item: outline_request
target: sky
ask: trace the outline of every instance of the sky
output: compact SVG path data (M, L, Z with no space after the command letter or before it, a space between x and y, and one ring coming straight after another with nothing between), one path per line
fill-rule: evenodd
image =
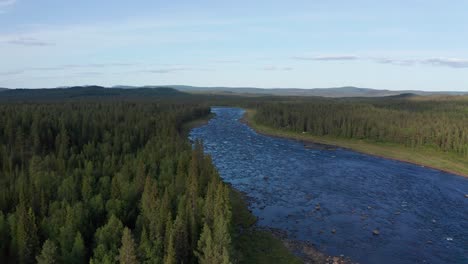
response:
M396 90L412 89L425 90L468 91L468 1L402 0L383 1L367 0L291 0L285 1L267 0L212 0L164 0L98 0L65 1L61 0L0 0L0 87L17 88L44 88L79 85L162 85L179 84L199 86L220 86L274 88L319 88L349 86Z

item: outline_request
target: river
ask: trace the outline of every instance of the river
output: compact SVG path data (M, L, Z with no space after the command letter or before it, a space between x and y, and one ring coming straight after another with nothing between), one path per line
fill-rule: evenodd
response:
M262 135L239 121L245 111L238 108L212 107L215 117L206 125L193 129L190 134L190 139L203 139L205 151L210 154L223 179L252 199L250 207L259 220L257 225L285 230L290 238L313 243L318 249L332 255L344 255L359 263L468 263L468 198L464 198L468 191L468 179L463 177L407 163L367 155L339 148L334 150L305 148L301 142Z

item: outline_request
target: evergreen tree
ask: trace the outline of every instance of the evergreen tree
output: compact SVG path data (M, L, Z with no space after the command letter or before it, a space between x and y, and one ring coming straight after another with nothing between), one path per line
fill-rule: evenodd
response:
M119 251L119 262L122 264L137 264L139 263L137 258L135 246L135 242L134 241L130 230L126 226L125 228L122 237L120 250Z
M51 240L46 240L43 245L41 252L36 258L37 264L52 264L59 263L58 261L57 248L54 242L50 241Z
M19 263L33 263L37 251L39 246L39 241L37 235L37 230L34 213L30 207L27 211L23 205L20 205L17 209L17 213L16 238L18 255L19 259Z
M93 259L96 263L113 263L118 258L119 252L120 243L123 229L123 226L119 219L113 215L109 219L106 225L100 228L96 231L95 238L96 246L94 250Z
M7 255L7 253L9 242L9 236L7 219L6 218L2 211L0 211L0 255L0 259L5 259Z
M84 242L80 232L77 232L74 241L73 246L71 252L71 262L69 263L82 264L80 263L85 263L86 250Z
M198 248L196 252L195 253L198 258L198 262L201 264L217 264L222 262L219 262L220 257L215 255L215 251L213 242L212 233L209 226L205 224L202 231L200 238L198 242Z

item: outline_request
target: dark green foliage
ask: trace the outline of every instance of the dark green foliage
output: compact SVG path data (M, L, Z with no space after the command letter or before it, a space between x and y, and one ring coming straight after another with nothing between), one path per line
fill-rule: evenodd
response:
M366 139L382 142L388 142L400 144L410 147L428 147L447 152L451 152L464 157L468 157L468 100L462 97L442 98L393 98L363 99L317 99L299 102L271 103L261 104L257 109L255 119L259 124L297 132L305 132L318 136L326 135L345 138Z
M0 243L0 263L112 263L191 263L204 262L193 253L198 249L203 226L208 226L213 235L213 241L219 244L211 254L217 258L230 256L230 235L231 231L230 200L223 196L227 188L221 181L209 158L203 154L201 143L196 142L194 149L180 132L183 123L207 115L210 108L189 104L133 101L99 102L89 100L49 103L18 103L0 104ZM94 88L105 94L110 91Z
M42 250L39 256L35 257L38 264L52 264L59 263L58 259L57 248L54 242L50 241L51 240L46 240L43 245Z
M8 223L6 218L2 211L0 211L0 257L1 259L5 259L7 255L8 251L9 240Z
M36 221L34 213L30 207L27 211L24 205L18 205L16 212L16 220L17 218L16 227L16 246L19 263L33 263L35 259L35 256L38 251L39 247L38 234L36 225Z
M135 243L132 236L130 229L126 227L123 232L121 243L121 246L119 252L119 263L122 264L138 264L137 256L136 254Z
M164 97L176 97L186 96L188 95L172 88L167 87L151 88L120 89L118 88L106 88L99 86L79 86L75 87L50 89L13 89L3 90L3 91L0 97L0 101L47 101L75 100L78 99L104 99L108 98L112 99L119 98L132 98L141 100L143 98L155 98L163 96Z
M77 232L72 249L71 254L70 262L68 263L74 263L78 264L85 263L86 250L83 239L80 233L81 232Z

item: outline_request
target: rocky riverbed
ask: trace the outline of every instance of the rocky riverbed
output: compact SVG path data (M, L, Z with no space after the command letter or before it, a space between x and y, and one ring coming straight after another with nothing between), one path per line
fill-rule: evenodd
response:
M346 257L327 257L344 255L351 258L354 263L466 263L468 254L468 199L464 197L468 192L468 179L447 173L402 162L375 157L339 148L331 149L306 146L301 142L261 135L239 121L244 110L236 108L212 108L216 115L207 125L191 130L190 139L203 139L206 152L212 155L215 164L224 180L250 197L251 210L259 218L258 226L279 231L283 239L297 254L308 243L315 252L325 252L329 263L346 261Z

